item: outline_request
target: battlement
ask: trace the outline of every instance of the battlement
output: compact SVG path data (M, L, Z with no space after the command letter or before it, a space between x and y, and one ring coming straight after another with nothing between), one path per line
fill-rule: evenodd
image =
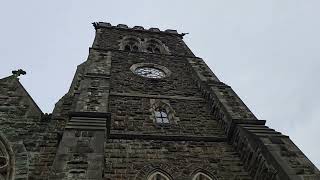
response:
M115 26L114 26L107 22L95 22L93 23L92 23L95 29L108 28L122 29L127 30L133 30L146 32L159 33L163 33L177 35L182 37L187 34L185 33L181 33L181 34L176 31L178 30L167 29L163 31L162 31L158 28L150 27L152 28L146 29L144 27L140 26L129 27L125 24L119 24Z

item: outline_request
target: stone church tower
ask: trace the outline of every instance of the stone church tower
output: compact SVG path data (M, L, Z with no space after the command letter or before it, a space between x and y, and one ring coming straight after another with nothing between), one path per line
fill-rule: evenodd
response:
M295 145L288 137L266 126L264 120L258 120L230 87L218 79L201 58L195 56L183 41L183 35L173 30L160 31L156 28L145 29L140 26L130 28L122 24L113 26L108 23L94 23L96 35L87 60L78 66L69 91L57 103L52 114L43 114L17 79L20 71L15 71L13 75L0 80L0 180L47 180L209 180L320 180L319 171Z

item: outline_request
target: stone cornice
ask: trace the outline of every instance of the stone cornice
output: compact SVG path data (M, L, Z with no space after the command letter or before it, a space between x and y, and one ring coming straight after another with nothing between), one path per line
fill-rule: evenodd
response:
M198 141L209 142L227 142L227 138L225 137L205 136L198 136L178 135L158 135L146 134L142 134L122 133L112 133L112 132L108 135L108 139L121 139L132 140L136 139L143 140L154 140L173 141L195 141L200 142Z
M110 96L116 96L133 97L149 98L162 99L174 99L185 100L200 101L204 101L204 99L203 98L195 97L176 96L159 95L139 94L141 93L124 93L110 92Z

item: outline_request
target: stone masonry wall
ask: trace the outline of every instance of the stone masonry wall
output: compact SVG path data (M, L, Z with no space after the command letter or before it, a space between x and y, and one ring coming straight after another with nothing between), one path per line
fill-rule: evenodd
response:
M207 102L199 88L193 73L192 66L186 57L194 56L179 36L166 34L139 32L113 28L98 29L93 47L90 54L107 53L111 57L110 92L108 109L111 114L111 131L107 138L105 146L105 168L104 179L146 179L154 169L161 169L174 179L180 180L191 179L196 171L201 170L220 179L230 179L247 180L251 179L243 168L238 155L232 146L228 145L223 129L218 125L217 120L211 113ZM126 36L134 36L141 39L155 38L160 40L169 50L169 54L163 54L140 52L130 52L119 50L121 41ZM150 63L166 67L171 72L170 76L160 79L149 79L134 74L129 68L138 63ZM156 124L152 115L151 102L156 100L167 102L174 111L175 121L166 126ZM206 68L202 65L199 70ZM207 78L208 74L202 73Z
M120 41L123 37L128 36L133 36L139 38L143 41L146 38L154 38L159 40L169 48L169 50L170 54L174 55L185 56L193 56L193 54L185 44L180 37L179 37L175 35L160 33L148 33L136 31L130 31L123 29L111 28L106 29L102 28L103 29L98 29L97 32L95 40L93 44L93 48L104 49L109 49L118 50L119 48Z
M157 94L174 96L197 97L201 97L201 93L199 92L197 87L191 79L189 72L186 70L187 62L184 58L172 56L163 56L154 54L142 53L118 52L112 52L112 56L111 58L112 62L111 77L111 92L122 93L134 93L153 94ZM171 71L171 75L163 79L150 79L139 76L134 74L130 69L131 66L138 63L152 63L157 64L163 66L167 68Z
M218 126L217 122L210 114L203 100L193 101L195 100L188 100L170 99L169 102L172 108L175 112L175 117L178 118L178 122L173 122L165 126L158 125L155 123L155 119L152 115L150 110L151 106L150 101L151 98L138 97L134 97L112 96L110 99L110 109L112 122L111 127L111 133L125 133L142 134L175 135L214 136L224 137L224 133Z
M315 180L320 178L320 172L312 163L294 144L288 137L266 126L264 120L258 120L232 89L231 87L221 82L217 81L214 74L210 73L210 69L202 65L204 64L203 59L189 58L190 63L197 83L209 105L212 113L219 124L224 130L233 146L238 151L245 168L254 180ZM198 70L204 67L201 71Z
M41 153L43 150L48 156L55 152L50 152L50 146L56 146L57 142L56 134L49 130L51 122L49 118L44 118L40 109L35 104L31 98L21 85L16 77L12 76L0 80L0 131L6 136L10 143L15 154L16 163L14 169L16 179L25 179L32 178L32 176L38 177L45 173L45 169L48 169L50 165L46 160L47 156ZM38 162L42 161L42 163Z
M67 179L146 180L153 172L158 171L175 180L191 180L197 172L204 172L215 180L319 180L320 172L295 145L288 137L266 126L264 121L258 120L230 87L220 81L209 68L202 59L195 57L182 39L183 35L173 30L167 30L163 32L156 28L145 29L137 25L131 29L122 24L113 27L108 23L93 23L96 30L96 36L87 61L79 65L69 92L57 103L52 115L45 117L15 76L11 76L0 80L0 155L7 155L11 166L9 170L0 169L0 179L15 171L15 179L24 180L56 180ZM130 68L137 63L148 63L166 67L170 71L169 76L161 79L149 79L134 74ZM154 102L166 104L170 123L159 125L154 122ZM121 40L134 36L140 45L132 52L125 50ZM145 49L147 40L155 39L160 49L156 51Z
M220 179L250 180L251 179L245 171L243 170L242 165L237 153L234 153L232 146L231 146L224 142L204 142L182 141L140 140L110 139L106 141L105 150L105 168L104 179L107 180L119 179L132 180L145 180L154 170L159 170L168 174L175 180L184 180L191 179L195 172L200 171L208 172L211 176Z

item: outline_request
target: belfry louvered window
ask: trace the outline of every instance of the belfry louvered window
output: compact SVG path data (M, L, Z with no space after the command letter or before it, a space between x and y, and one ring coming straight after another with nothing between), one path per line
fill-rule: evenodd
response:
M155 39L151 39L147 41L146 40L145 47L146 52L151 53L158 53L158 54L162 53L166 53L166 51L164 47L164 44L160 41Z
M153 44L149 44L147 48L147 52L152 53L160 53L160 49L157 45Z
M127 43L124 48L125 51L139 51L138 45L136 45L136 43L132 41L131 42L127 42Z
M120 50L122 50L132 52L137 52L141 51L141 42L139 38L135 37L127 37L123 39L120 45Z

